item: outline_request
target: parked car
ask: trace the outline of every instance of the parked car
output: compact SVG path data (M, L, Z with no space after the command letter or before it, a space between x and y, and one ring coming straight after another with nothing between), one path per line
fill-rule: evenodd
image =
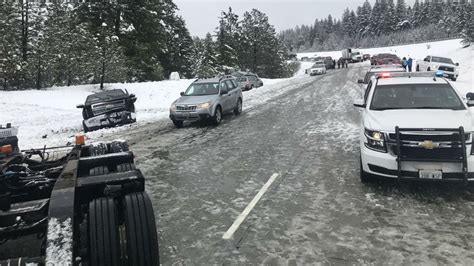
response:
M379 53L381 54L376 54L372 56L371 61L371 65L383 65L394 64L401 65L402 63L401 59L396 55L395 54L385 53Z
M133 123L136 122L135 103L137 99L136 96L120 89L114 89L95 93L87 97L85 103L77 105L77 108L82 109L83 121L83 128L85 132L96 130L102 128Z
M257 88L263 86L263 81L257 76L259 75L252 73L248 72L238 78L237 80L243 91L252 90L250 89Z
M308 69L308 72L310 76L325 74L326 74L326 67L324 62L322 61L317 61L312 67Z
M431 72L419 73L393 73L389 75L382 74L377 77L372 77L362 99L355 101L353 105L361 109L360 136L360 178L362 182L370 181L375 177L384 177L398 179L452 181L458 181L465 182L474 181L474 151L472 147L473 115L469 108L474 106L474 94L466 95L468 101L464 102L461 94L443 77L444 73L440 71L434 76Z
M204 79L199 79L195 81L189 86L185 92L181 92L181 97L172 103L170 110L170 118L177 128L183 127L184 121L209 121L217 125L221 123L222 115L227 112L234 112L235 115L239 115L242 111L243 98L242 91L240 87L233 76L225 76L220 78Z
M368 84L373 75L374 76L375 76L379 74L386 73L386 74L397 73L407 72L405 68L403 66L399 65L378 65L370 68L367 72L364 78L365 79L359 79L357 83Z
M448 78L449 78L453 81L456 81L459 75L459 63L453 63L452 59L443 57L435 56L426 56L423 61L417 62L416 71L433 71L442 70Z

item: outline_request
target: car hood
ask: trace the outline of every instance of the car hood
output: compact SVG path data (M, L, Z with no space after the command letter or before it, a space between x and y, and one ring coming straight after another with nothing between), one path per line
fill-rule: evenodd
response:
M184 104L188 105L199 104L211 101L211 102L216 100L220 96L216 95L205 95L201 96L183 96L176 100L175 104Z
M325 68L321 67L312 67L311 70L322 70Z
M365 127L372 130L379 130L385 132L395 132L395 126L399 126L401 128L458 128L463 125L465 131L473 131L473 122L470 110L460 110L456 111L452 110L396 110L374 111L368 112L365 121Z

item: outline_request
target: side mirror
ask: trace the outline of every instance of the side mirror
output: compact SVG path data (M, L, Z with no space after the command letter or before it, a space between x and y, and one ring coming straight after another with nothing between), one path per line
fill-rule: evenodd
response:
M359 79L358 78L357 83L362 84L364 83L364 80L363 79Z
M83 104L80 104L76 105L76 108L82 108L80 109L84 108L84 105Z
M180 96L184 96L186 94L184 92L180 92Z
M359 100L355 100L353 104L356 107L361 108L365 108L366 106L366 104L365 104L363 99L357 99Z
M474 93L470 92L466 94L467 104L468 107L474 107Z
M220 93L220 95L225 95L229 92L225 90L221 90Z
M459 66L459 63L454 64L457 66Z

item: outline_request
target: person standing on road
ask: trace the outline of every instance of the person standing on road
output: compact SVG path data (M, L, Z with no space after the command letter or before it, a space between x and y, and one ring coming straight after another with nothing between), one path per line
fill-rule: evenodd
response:
M348 68L348 59L345 59L345 68Z
M413 60L410 56L409 58L406 62L406 64L408 68L408 72L412 72L412 68Z
M340 69L341 63L340 59L339 61L338 59L337 64L338 69Z
M402 61L402 65L405 70L407 70L407 61L406 57L403 57Z

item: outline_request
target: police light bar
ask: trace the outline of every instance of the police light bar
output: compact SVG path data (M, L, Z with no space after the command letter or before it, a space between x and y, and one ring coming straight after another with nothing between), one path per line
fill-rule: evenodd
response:
M376 79L387 78L406 77L410 78L411 77L444 77L446 76L444 72L442 71L438 71L436 72L387 72L383 72L375 74Z

